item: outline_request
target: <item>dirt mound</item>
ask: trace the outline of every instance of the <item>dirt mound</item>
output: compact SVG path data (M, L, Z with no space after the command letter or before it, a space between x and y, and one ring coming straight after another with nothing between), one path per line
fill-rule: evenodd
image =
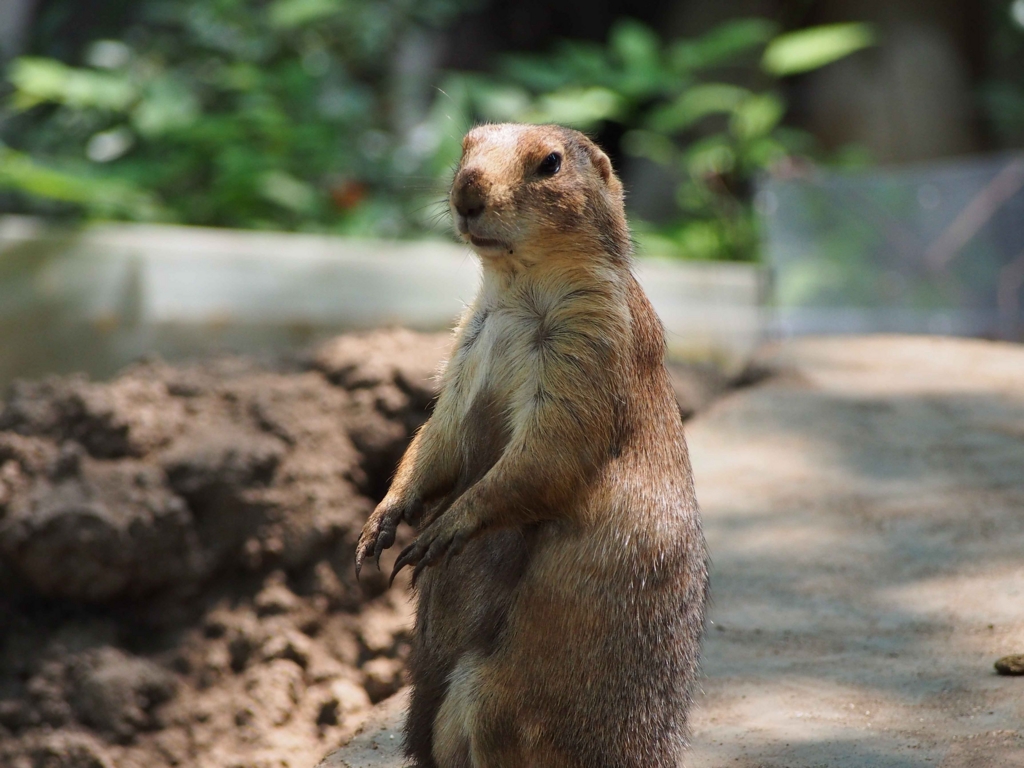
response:
M0 762L15 768L102 768L138 766L311 766L372 705L400 687L409 611L404 590L384 592L384 579L371 568L357 584L352 567L354 540L414 429L425 420L434 391L432 376L448 337L394 331L341 337L294 361L265 363L233 358L179 367L151 361L132 367L107 384L74 377L16 384L0 409Z
M411 615L404 575L389 592L383 575L371 566L356 583L353 566L354 545L365 518L385 491L394 467L414 431L426 419L435 393L433 375L450 337L389 331L339 337L293 360L260 362L238 357L180 366L142 362L103 384L75 376L15 384L0 410L0 766L15 768L149 768L184 765L202 768L306 768L347 735L366 712L401 686ZM712 371L676 367L673 380L685 415L704 407L728 384ZM398 547L384 554L387 574Z

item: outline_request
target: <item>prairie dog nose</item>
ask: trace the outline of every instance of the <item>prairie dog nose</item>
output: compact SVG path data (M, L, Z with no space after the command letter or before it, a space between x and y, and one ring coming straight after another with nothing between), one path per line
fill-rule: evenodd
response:
M452 199L453 205L460 216L469 219L477 217L484 211L486 206L484 194L479 181L479 173L468 172L462 174L457 178L453 188Z

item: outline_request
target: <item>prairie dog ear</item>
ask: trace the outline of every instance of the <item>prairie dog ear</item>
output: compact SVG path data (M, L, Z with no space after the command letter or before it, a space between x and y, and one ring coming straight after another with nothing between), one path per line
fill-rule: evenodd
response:
M612 164L606 154L595 144L590 140L585 138L583 144L589 156L592 163L597 170L604 181L608 183L613 175Z
M621 204L623 199L623 185L614 172L610 159L594 142L584 135L580 133L580 144L587 153L592 164L600 176L613 200Z

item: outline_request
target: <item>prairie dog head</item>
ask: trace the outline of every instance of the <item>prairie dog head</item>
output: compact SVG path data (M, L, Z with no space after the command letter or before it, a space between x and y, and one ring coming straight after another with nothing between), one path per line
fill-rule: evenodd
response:
M607 157L591 140L578 131L551 125L490 124L476 127L464 137L462 156L454 177L449 200L453 221L459 236L476 250L485 263L506 260L529 264L562 255L592 254L622 261L629 256L630 242L624 213L622 186Z

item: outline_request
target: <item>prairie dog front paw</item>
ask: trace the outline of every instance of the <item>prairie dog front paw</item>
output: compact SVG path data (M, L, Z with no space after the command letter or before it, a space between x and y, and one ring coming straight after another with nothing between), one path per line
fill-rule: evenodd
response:
M422 510L422 502L417 498L406 500L393 498L389 495L378 505L363 527L356 549L356 572L358 576L365 558L371 555L377 562L379 568L379 560L382 553L394 544L398 524L403 521L413 523L419 518Z

